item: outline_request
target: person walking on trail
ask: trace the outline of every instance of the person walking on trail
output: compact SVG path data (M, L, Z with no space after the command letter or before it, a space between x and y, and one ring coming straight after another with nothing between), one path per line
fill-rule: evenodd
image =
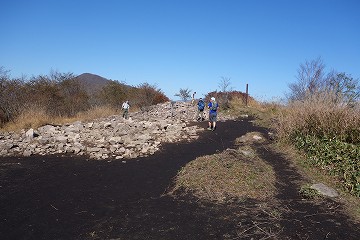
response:
M205 103L202 98L200 98L197 104L198 109L197 114L197 121L203 121L204 119L204 115Z
M216 128L217 115L217 111L219 107L218 103L217 103L215 98L213 97L211 97L211 100L208 105L209 113L209 127L206 129L214 131Z
M192 97L191 104L194 105L195 100L195 96L196 92L195 91L192 95Z
M124 119L128 119L128 112L130 107L129 102L128 100L126 101L122 104L123 115L122 115Z

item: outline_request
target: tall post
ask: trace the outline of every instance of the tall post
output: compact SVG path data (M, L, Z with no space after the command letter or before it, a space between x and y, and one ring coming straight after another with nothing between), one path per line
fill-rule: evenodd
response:
M246 97L245 102L247 108L248 105L248 95L249 97L248 92L248 84L246 84Z

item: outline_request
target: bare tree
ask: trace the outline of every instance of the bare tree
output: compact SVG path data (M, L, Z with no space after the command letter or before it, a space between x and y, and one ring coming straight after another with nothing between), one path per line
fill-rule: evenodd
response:
M183 101L187 102L186 101L191 98L191 94L190 94L192 90L191 90L188 88L184 89L180 88L179 93L176 93L175 96L180 97Z
M140 108L145 108L145 109L153 105L164 102L168 100L169 100L165 95L160 88L158 88L156 84L151 84L144 82L146 83L143 83L138 86L136 91L137 95L135 98L140 104Z
M231 91L230 84L231 86L231 82L229 77L226 77L222 76L219 83L219 87L222 94L220 94L221 98L220 100L222 104L222 108L228 108L229 106L229 91Z
M300 101L308 99L314 96L320 97L337 105L354 106L359 101L360 95L360 88L358 79L353 79L350 75L343 72L340 73L333 70L329 73L325 73L325 66L321 58L317 58L316 60L306 61L305 64L301 64L299 70L298 68L297 82L290 84L289 87L291 91L289 95L287 96L288 100L293 101L300 100Z
M325 65L320 57L311 61L307 61L303 64L301 64L298 70L297 78L297 82L289 84L289 87L291 91L287 97L290 101L299 100L303 100L307 97L310 96L323 89L325 81L326 81L324 69L325 69Z
M0 122L5 123L10 121L14 119L19 113L22 109L24 104L23 103L28 101L25 94L24 83L19 79L9 79L1 78L0 81Z
M24 85L24 81L21 79L11 79L9 73L10 71L1 66L0 69L0 125L7 122L12 121L21 110L25 102L29 101L28 100L25 93L23 85Z
M230 85L231 85L231 81L229 80L232 78L222 76L220 80L219 85L218 85L220 89L220 91L225 93L226 92L231 91L231 89L229 89Z
M5 69L3 66L0 66L0 80L6 80L10 79L9 73L10 71Z
M352 107L359 101L360 97L360 89L359 80L354 78L350 75L343 72L339 73L334 71L332 71L328 76L326 80L326 86L324 90L325 91L330 94L331 93L333 94L332 99L333 103L337 104L341 104Z
M89 97L86 91L82 88L81 84L77 81L73 75L66 74L61 76L67 76L60 79L62 80L58 83L61 99L61 106L58 107L61 113L70 116L75 116L78 112L87 110L90 107L89 102Z
M105 85L101 90L98 96L98 97L100 101L96 104L101 105L105 104L104 105L108 104L114 107L120 107L122 102L123 102L130 99L128 99L131 94L132 89L131 88L126 86L118 81L111 81Z

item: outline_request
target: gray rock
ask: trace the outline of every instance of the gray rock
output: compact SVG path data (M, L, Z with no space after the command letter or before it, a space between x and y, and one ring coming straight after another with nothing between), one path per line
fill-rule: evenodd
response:
M27 149L23 152L23 156L31 156L32 155L32 151Z
M68 138L64 136L60 135L62 136L59 136L55 137L55 140L56 142L65 143L68 141Z
M26 137L29 139L33 139L35 135L35 133L33 129L31 127L26 133Z
M9 132L0 134L0 152L2 156L7 155L22 155L29 156L33 154L41 154L72 153L80 155L86 154L92 159L106 159L112 157L116 159L132 158L152 154L159 150L159 146L164 142L175 142L185 140L193 140L198 138L198 132L203 130L195 126L187 127L187 123L195 119L197 108L188 103L180 102L172 103L168 102L146 108L142 111L130 113L130 118L125 120L120 116L111 116L104 118L98 119L88 123L83 123L79 121L61 126L46 125L38 128L36 133L33 129L26 131L21 129L20 133ZM221 114L218 121L222 120Z
M310 187L313 189L317 190L320 194L330 197L335 197L339 196L338 192L332 188L325 185L326 184L320 183L316 183L318 184L314 184Z
M263 138L257 135L254 135L253 138L255 140L261 140Z

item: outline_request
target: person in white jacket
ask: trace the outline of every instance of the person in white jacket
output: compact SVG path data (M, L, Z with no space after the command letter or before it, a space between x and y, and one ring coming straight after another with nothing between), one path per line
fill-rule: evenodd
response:
M128 112L130 107L129 102L128 100L126 101L122 104L123 116L122 114L123 118L128 119Z

